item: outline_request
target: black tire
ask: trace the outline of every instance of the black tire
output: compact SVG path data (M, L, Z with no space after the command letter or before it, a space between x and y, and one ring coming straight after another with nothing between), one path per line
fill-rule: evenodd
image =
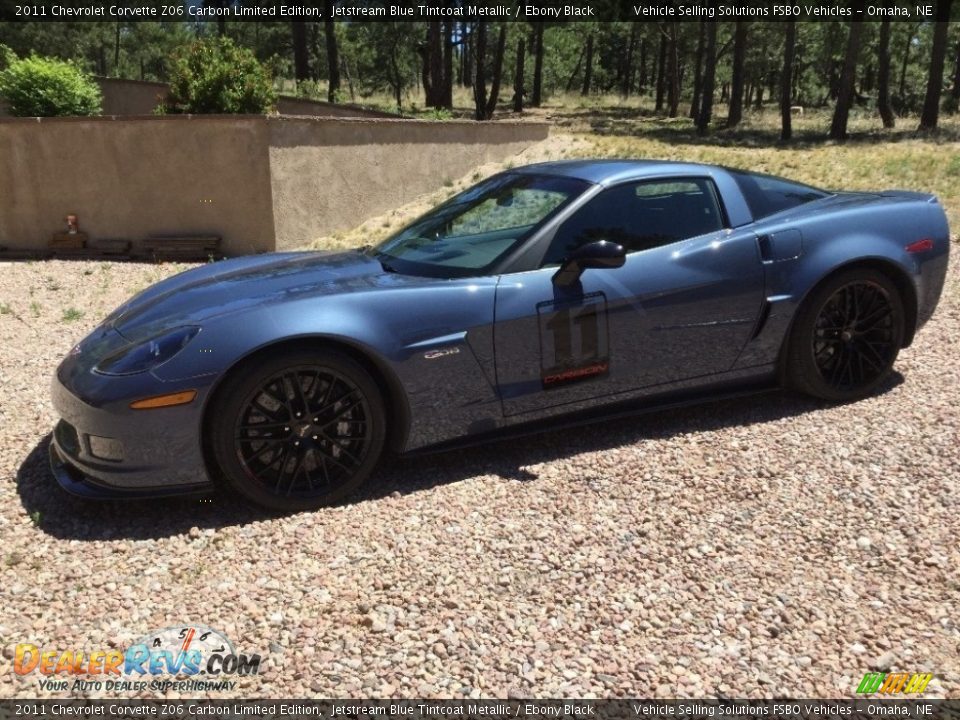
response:
M790 335L786 358L787 382L797 390L821 399L837 402L851 401L870 395L887 377L895 361L904 338L905 321L904 302L896 285L884 273L868 268L853 268L836 274L815 289L800 308Z
M337 351L303 349L255 360L240 367L222 384L210 409L211 427L210 434L213 456L227 484L246 500L267 508L284 511L309 510L337 502L360 488L370 476L383 450L386 433L386 413L380 389L368 372L353 359Z

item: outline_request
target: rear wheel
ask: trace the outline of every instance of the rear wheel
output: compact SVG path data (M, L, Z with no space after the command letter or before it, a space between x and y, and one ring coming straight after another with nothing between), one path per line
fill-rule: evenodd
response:
M378 386L365 369L344 354L328 351L295 351L244 366L225 381L211 409L213 454L229 485L243 497L259 505L278 510L305 510L336 502L360 487L367 480L383 450L386 420L384 405Z
M905 318L903 301L895 284L885 275L872 269L860 268L840 273L816 289L800 309L790 336L787 370L791 384L800 391L830 401L849 401L867 396L880 385L890 372L903 341Z

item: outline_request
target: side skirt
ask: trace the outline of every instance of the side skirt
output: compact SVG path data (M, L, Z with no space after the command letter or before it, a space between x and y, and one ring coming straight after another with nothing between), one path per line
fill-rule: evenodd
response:
M475 446L506 439L513 439L593 424L598 422L638 416L665 410L693 406L701 404L772 392L782 389L771 368L769 378L724 386L711 391L703 389L678 391L664 394L653 400L649 398L620 402L599 408L577 411L548 418L528 421L427 446L417 448L401 454L402 457L415 457Z

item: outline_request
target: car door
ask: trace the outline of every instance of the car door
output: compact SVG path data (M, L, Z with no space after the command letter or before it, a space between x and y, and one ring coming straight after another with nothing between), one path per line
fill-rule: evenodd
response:
M505 415L515 415L573 403L582 403L728 370L749 338L763 303L763 275L755 237L749 229L726 230L718 194L710 178L672 178L663 180L624 183L602 191L563 222L550 242L539 270L501 276L497 289L494 334L496 373ZM599 239L621 244L629 252L622 267L585 270L576 284L564 287L553 281L559 262L577 248Z

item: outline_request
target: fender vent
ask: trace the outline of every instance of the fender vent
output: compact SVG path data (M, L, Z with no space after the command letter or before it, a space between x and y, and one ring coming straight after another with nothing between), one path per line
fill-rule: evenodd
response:
M765 301L762 307L755 326L751 335L750 342L758 337L768 320L771 308L771 304L769 301Z
M764 235L757 238L761 260L767 262L773 259L772 254L772 247L769 235Z

